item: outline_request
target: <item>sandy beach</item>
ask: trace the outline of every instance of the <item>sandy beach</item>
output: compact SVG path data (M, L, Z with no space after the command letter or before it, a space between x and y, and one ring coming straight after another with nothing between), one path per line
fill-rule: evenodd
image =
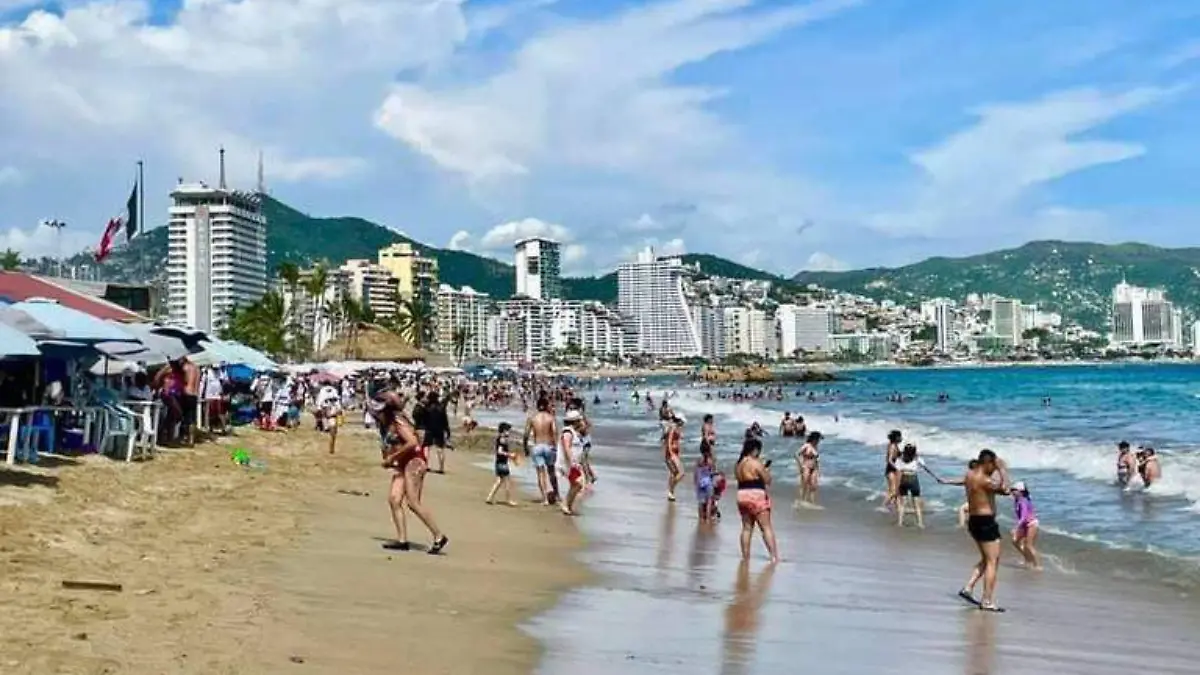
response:
M242 429L236 437L186 450L167 450L151 461L127 465L100 458L73 460L48 457L42 466L0 472L0 600L6 609L0 621L0 671L7 673L194 673L198 674L295 672L300 663L309 673L466 672L527 673L535 667L539 645L520 630L520 623L553 604L559 592L587 580L587 572L572 558L584 542L573 523L524 500L518 508L483 505L491 474L472 465L489 459L464 449L451 454L449 474L429 477L424 496L452 541L445 556L384 552L379 542L393 535L384 500L389 477L378 465L374 436L360 428L344 431L337 456L327 455L324 437L306 428L282 435ZM95 581L121 584L121 592L64 589L63 581ZM228 457L232 447L245 448L263 468L237 467ZM487 447L491 435L484 433L470 446ZM424 540L413 518L413 540Z

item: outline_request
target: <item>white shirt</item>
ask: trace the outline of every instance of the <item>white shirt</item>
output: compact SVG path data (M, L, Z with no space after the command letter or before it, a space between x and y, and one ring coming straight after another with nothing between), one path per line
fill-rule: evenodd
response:
M898 458L893 463L894 468L901 473L905 473L916 474L919 468L925 468L925 463L919 456L911 462L905 462Z
M216 400L221 398L223 393L222 384L222 380L217 370L213 369L209 369L203 374L201 385L201 389L203 396L206 400Z
M335 404L339 401L339 393L334 387L327 385L321 388L318 393L316 399L317 406L323 408Z

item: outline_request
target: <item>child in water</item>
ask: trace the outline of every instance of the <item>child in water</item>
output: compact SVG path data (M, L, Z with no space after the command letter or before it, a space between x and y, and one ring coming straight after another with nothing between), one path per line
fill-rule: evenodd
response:
M1027 487L1024 482L1018 482L1012 485L1011 492L1014 502L1015 517L1017 522L1011 534L1014 547L1021 553L1024 558L1025 564L1036 570L1042 569L1039 555L1034 546L1037 537L1039 526L1038 518Z

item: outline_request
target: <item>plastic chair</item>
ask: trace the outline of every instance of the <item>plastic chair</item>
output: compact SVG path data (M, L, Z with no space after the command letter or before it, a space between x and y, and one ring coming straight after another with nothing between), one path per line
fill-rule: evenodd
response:
M20 426L19 432L18 459L34 465L38 462L39 447L45 438L45 452L53 452L55 448L56 428L54 417L51 411L43 410L38 410L33 413L29 422Z
M124 450L124 457L126 461L132 460L132 448L136 438L134 415L132 411L112 405L104 405L104 423L99 448L102 454L111 454L115 457L119 457L118 452Z

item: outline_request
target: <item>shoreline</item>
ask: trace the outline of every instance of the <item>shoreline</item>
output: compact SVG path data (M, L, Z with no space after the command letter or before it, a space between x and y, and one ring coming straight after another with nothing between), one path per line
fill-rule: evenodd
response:
M493 476L475 465L490 461L490 432L481 431L448 458L449 474L428 476L425 499L452 540L445 556L382 552L379 540L395 535L384 503L388 480L377 464L373 435L359 428L344 428L334 457L326 453L327 436L314 432L307 417L303 428L280 435L242 428L238 436L184 450L166 450L152 460L128 465L95 458L48 458L44 466L0 471L0 558L6 571L0 590L6 609L0 631L14 637L0 655L0 669L7 673L105 672L213 674L293 672L302 661L307 672L469 672L528 673L538 665L543 647L521 627L557 602L563 593L589 582L592 573L576 560L585 540L573 521L530 505L521 481L515 481L517 509L482 503ZM62 589L65 579L121 583L120 593ZM266 468L242 468L230 462L229 451L243 447ZM410 538L421 543L428 535L410 513ZM461 642L487 648L458 650Z

